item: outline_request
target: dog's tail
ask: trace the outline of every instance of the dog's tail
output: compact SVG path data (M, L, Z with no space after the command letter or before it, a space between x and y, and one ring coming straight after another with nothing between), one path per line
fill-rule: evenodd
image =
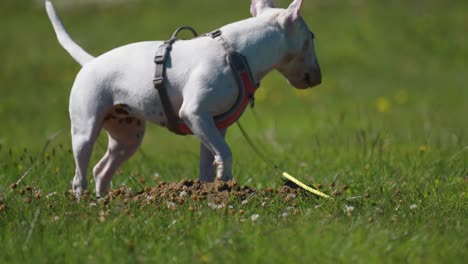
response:
M66 31L60 19L56 13L54 8L50 0L45 0L45 5L48 16L53 26L59 42L61 45L79 64L83 66L90 61L94 59L94 57L81 48L77 43L75 43Z

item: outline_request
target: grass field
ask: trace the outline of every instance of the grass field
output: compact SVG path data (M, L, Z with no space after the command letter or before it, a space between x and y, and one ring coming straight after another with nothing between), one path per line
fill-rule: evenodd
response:
M277 73L270 74L262 83L254 111L247 110L241 121L253 139L269 157L292 174L327 193L340 192L334 201L320 199L301 193L294 197L252 195L241 199L229 196L223 208L217 209L211 196L199 201L188 200L182 205L171 206L162 198L143 204L116 198L104 203L95 201L93 190L83 202L77 204L68 193L74 169L70 147L69 124L67 109L69 91L79 67L59 46L40 1L2 0L0 4L0 194L0 263L135 263L319 263L465 263L468 240L467 166L468 162L468 41L466 31L468 23L468 4L464 1L380 1L374 0L346 1L306 0L303 14L316 36L316 49L323 71L323 84L311 90L296 91ZM56 1L56 6L70 34L87 50L96 55L121 45L142 40L165 39L180 25L189 24L204 33L224 24L248 17L249 1L181 0L177 1L147 0L124 1L120 4L97 4L107 1ZM150 126L141 151L123 166L113 182L113 187L140 192L146 186L157 186L161 181L170 182L198 178L198 141L192 137L178 137L157 126ZM238 184L260 189L277 189L283 184L280 176L253 153L237 128L233 126L226 137L234 153L234 174ZM103 155L107 143L104 137L97 143L93 164ZM10 187L26 174L15 189ZM279 5L287 6L290 1L280 0Z

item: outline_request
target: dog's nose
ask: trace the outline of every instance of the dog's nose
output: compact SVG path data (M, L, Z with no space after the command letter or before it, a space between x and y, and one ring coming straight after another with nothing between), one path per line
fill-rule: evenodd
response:
M315 64L313 68L313 73L315 77L316 82L315 82L314 86L317 85L321 84L322 80L321 68L317 60L317 58L315 58Z
M320 67L319 67L315 70L316 74L317 78L316 78L317 80L315 85L317 85L321 84L322 80L322 76Z
M305 73L304 78L304 79L309 86L309 87L313 87L318 85L321 84L322 80L321 72L320 67L317 67L316 69L315 67L311 73Z

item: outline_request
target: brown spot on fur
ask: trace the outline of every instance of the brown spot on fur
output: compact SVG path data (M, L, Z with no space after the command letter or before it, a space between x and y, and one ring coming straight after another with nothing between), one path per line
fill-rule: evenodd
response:
M139 128L142 124L142 122L141 121L137 119L137 122L136 123Z

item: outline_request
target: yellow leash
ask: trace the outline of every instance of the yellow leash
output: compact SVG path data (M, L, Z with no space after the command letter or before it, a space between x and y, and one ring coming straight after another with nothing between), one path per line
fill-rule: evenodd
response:
M333 198L326 194L310 187L300 181L288 173L279 169L279 167L272 162L261 152L259 150L253 143L253 142L247 134L243 127L242 126L238 120L237 122L236 122L244 137L250 146L265 163L269 163L276 171L280 172L282 176L289 180L293 182L305 190L318 196L329 199L333 199Z
M283 172L282 175L289 180L293 182L302 188L318 196L329 199L333 199L328 195L324 193L310 187L298 180L288 173L287 172Z

